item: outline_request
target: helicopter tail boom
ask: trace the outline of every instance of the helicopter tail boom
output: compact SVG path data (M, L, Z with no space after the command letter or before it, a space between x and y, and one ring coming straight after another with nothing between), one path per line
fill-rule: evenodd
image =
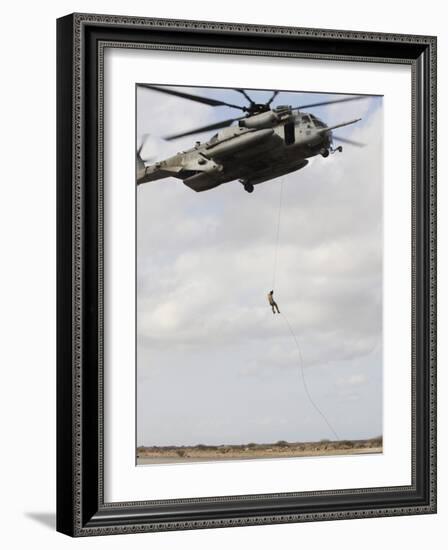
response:
M168 177L179 177L178 175L181 170L181 166L175 167L171 167L168 169L161 169L157 164L150 166L144 166L144 170L141 169L141 173L137 172L137 185L138 185L152 181L154 181Z

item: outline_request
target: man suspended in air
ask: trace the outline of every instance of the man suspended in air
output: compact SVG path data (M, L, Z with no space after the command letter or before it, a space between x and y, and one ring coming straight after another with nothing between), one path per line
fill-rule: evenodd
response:
M273 297L273 295L274 291L272 289L268 294L268 299L269 303L271 306L273 314L277 313L279 314L280 312L278 306Z

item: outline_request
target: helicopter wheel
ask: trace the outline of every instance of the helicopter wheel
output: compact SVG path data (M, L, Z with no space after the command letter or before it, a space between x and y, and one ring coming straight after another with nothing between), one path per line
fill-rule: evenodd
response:
M329 156L329 152L328 149L322 149L320 152L320 153L323 158L327 158Z
M251 184L244 184L244 188L248 193L252 193L254 190L254 186Z

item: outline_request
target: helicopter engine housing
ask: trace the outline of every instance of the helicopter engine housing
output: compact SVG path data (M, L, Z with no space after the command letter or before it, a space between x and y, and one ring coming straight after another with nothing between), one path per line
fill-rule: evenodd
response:
M271 127L279 122L278 118L273 111L266 111L268 112L261 113L257 115L254 115L246 119L239 121L239 126L247 128L252 128L256 129L267 128Z
M252 129L256 129L271 128L276 125L287 121L292 115L291 108L287 106L281 106L278 108L260 113L239 121L239 126Z

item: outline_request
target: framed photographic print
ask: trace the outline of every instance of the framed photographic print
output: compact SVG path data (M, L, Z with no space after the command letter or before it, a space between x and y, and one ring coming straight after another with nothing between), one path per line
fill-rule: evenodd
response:
M434 37L79 14L58 19L58 531L77 536L432 513L436 511L436 45Z

